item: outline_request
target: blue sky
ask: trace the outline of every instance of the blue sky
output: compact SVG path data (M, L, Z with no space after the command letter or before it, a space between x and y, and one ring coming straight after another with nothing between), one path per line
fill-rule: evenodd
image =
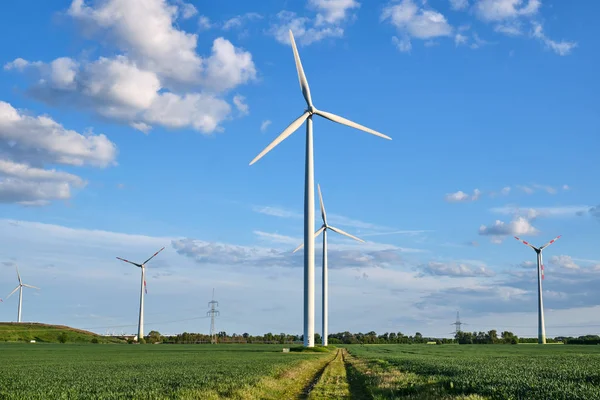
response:
M142 261L163 245L168 248L149 264L146 330L207 332L210 324L204 317L213 286L221 306L218 327L230 333L302 332L302 255L290 253L302 239L304 134L302 128L253 166L247 164L305 109L286 32L293 29L316 107L351 119L393 137L391 142L321 119L315 119L315 178L321 185L331 223L368 241L365 245L330 236L330 331L398 331L436 336L448 335L457 309L472 330L509 328L522 336L537 334L534 253L511 238L516 234L539 245L560 234L562 238L545 252L546 278L544 285L548 336L596 332L599 324L600 255L597 250L600 211L596 161L600 116L597 109L599 32L594 20L600 5L530 0L408 0L398 1L316 0L280 2L208 1L120 0L34 2L27 0L4 5L0 18L0 256L0 289L3 299L17 283L13 263L18 263L25 282L43 288L24 292L23 320L65 324L97 331L136 331L140 271L116 260L116 256ZM16 320L16 295L0 304L0 320Z

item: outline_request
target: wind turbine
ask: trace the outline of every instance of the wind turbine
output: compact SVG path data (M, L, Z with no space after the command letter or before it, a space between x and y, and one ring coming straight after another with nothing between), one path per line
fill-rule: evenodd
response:
M22 303L23 291L23 287L26 287L36 289L41 289L39 288L31 285L25 284L23 283L19 273L18 266L16 266L16 268L19 284L7 297L7 299L13 295L18 289L19 291L18 316L18 321L16 322L21 323Z
M322 346L328 346L328 268L327 245L327 230L331 230L339 234L343 235L360 242L364 242L365 241L348 233L338 228L336 228L328 224L326 214L324 203L319 184L318 187L319 200L323 225L314 233L314 238L318 237L323 232L322 277ZM301 244L293 251L294 253L305 245Z
M534 246L528 242L519 238L515 236L515 239L519 240L524 244L530 247L536 252L537 256L537 271L538 293L538 344L546 344L545 327L543 308L542 289L542 281L544 278L544 267L543 263L542 254L543 249L547 247L552 244L561 237L561 235L557 236L557 237L540 247L539 248Z
M335 122L367 132L380 137L391 140L391 138L371 129L334 114L316 109L312 102L309 86L303 69L293 35L290 29L289 34L302 93L308 107L302 115L295 120L274 140L258 155L249 163L252 165L294 132L306 121L305 170L304 207L304 307L304 347L314 347L314 235L314 172L312 115L317 115Z
M149 262L153 258L162 251L166 247L162 247L162 248L141 264L135 263L125 259L119 257L115 257L120 260L134 265L141 268L141 278L140 301L139 322L138 329L138 342L143 338L144 330L144 294L146 291L145 268L145 264Z

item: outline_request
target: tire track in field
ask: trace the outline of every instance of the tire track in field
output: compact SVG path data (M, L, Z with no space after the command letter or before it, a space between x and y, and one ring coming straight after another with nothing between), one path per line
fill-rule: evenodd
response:
M310 397L311 392L314 388L319 382L323 374L327 368L329 368L332 363L341 356L341 349L338 349L336 354L334 358L326 364L315 374L311 380L303 389L301 393L298 398L303 400L311 398Z

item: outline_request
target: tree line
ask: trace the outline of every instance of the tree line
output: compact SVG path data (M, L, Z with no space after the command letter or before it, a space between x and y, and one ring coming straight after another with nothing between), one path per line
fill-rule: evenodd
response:
M538 339L520 337L509 331L502 331L499 335L496 329L485 332L466 332L460 331L452 338L445 338L425 337L419 331L412 335L406 335L401 332L387 332L380 335L373 331L365 333L352 333L348 331L330 334L328 340L329 344L434 344L504 344L537 343ZM301 344L304 336L281 333L277 334L269 333L262 335L251 335L247 333L239 334L235 333L231 334L222 331L217 334L217 343L280 344ZM210 335L199 333L192 333L184 332L180 334L169 336L163 336L157 331L152 331L144 338L147 343L198 344L211 343ZM578 337L565 337L547 338L547 343L554 343L561 342L565 344L600 344L600 335L587 335ZM321 335L315 332L315 344L321 344Z

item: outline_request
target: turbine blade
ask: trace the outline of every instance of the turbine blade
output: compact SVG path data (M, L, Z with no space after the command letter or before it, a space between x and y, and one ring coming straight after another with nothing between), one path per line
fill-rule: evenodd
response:
M120 260L134 265L141 268L142 266L141 264L135 263L125 259L119 257L115 257Z
M41 288L37 287L31 285L25 284L21 284L24 286L30 288L39 289Z
M17 274L18 276L18 280L21 285L22 281L19 273L18 267L19 266L15 265Z
M560 235L558 236L547 243L540 247L540 250L545 248L546 247L547 247L552 244L562 236L563 235Z
M325 225L327 225L326 214L324 203L319 183L318 185L318 190L320 207L323 221Z
M534 246L528 242L524 240L519 238L519 237L514 236L515 239L530 247L535 250L537 250L535 246Z
M314 110L314 113L332 121L341 124L357 129L361 130L368 133L381 137L385 139L392 140L390 137L369 128L354 122L347 119L331 113L319 110Z
M148 259L143 263L141 264L144 265L148 262L163 250L164 250L165 247L162 247L160 250L155 253Z
M295 62L299 80L300 86L304 97L308 107L312 107L312 101L309 87L303 68L297 48L291 28L289 31L290 40L293 50Z
M319 236L324 230L325 228L325 226L323 226L315 232L314 236L315 238ZM292 253L294 253L301 249L304 245L304 243L300 244Z
M6 297L7 299L13 295L18 289L19 291L20 285L18 286Z
M328 229L334 230L333 231L346 236L360 242L364 243L365 241L344 231L340 229L330 226L328 226Z
M251 161L249 165L251 165L258 161L261 158L276 146L288 137L300 127L305 120L309 117L310 113L306 110L300 117L295 120L274 140L258 155Z

